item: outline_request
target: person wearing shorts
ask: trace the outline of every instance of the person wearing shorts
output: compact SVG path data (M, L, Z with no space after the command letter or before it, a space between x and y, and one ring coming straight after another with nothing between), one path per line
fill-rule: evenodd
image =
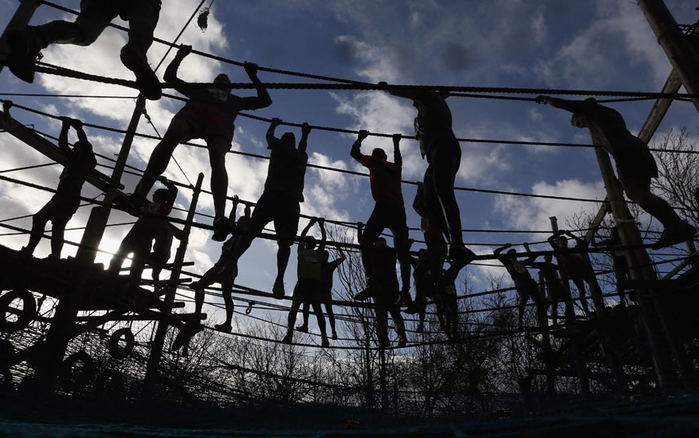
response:
M81 190L88 176L96 166L96 160L90 143L83 129L81 121L63 117L61 130L58 143L59 147L69 161L59 178L59 183L55 194L43 208L33 216L32 227L28 244L20 251L26 255L32 255L43 235L47 222L52 221L51 251L50 259L56 261L60 259L61 251L64 244L64 233L67 224L79 207ZM68 143L68 133L71 126L75 128L79 139L71 149Z
M593 98L582 100L568 100L539 95L535 101L540 104L547 104L573 113L571 120L572 125L579 128L588 128L594 145L604 148L614 159L619 180L628 198L638 204L642 209L655 218L663 225L664 229L660 238L653 246L654 250L670 246L692 239L697 230L687 222L680 218L668 202L651 192L651 180L658 177L658 170L654 159L645 142L630 133L622 116L618 111L600 104Z
M160 82L148 63L147 52L153 41L153 33L158 23L162 0L82 0L77 18L74 22L58 20L39 26L29 26L11 31L8 36L8 43L10 47L10 54L8 58L8 67L17 77L32 84L34 77L34 65L40 50L52 44L70 44L84 46L89 46L97 39L108 25L118 16L129 23L129 38L127 44L121 49L120 56L122 63L135 74L137 87L148 99L158 100L162 94Z
M276 138L274 134L277 126L282 123L280 119L274 118L271 123L266 135L268 147L271 151L268 172L263 193L256 206L251 218L247 233L236 244L227 267L233 280L237 277L238 271L237 265L239 259L251 245L253 240L269 222L274 222L278 242L277 261L277 274L272 290L276 298L284 298L284 278L292 246L297 232L300 213L300 203L304 201L303 193L306 168L308 157L306 150L308 136L311 129L307 122L301 125L302 136L296 148L294 134L290 132L283 134L281 138Z
M271 105L272 101L266 89L257 77L257 64L245 63L244 68L250 79L256 86L257 96L241 97L231 94L226 87L231 84L229 78L224 74L219 74L214 80L214 87L207 89L185 82L177 77L177 72L182 61L192 50L191 46L181 46L165 73L165 80L179 92L188 97L189 101L173 118L165 134L152 153L144 173L133 194L130 203L134 206L139 205L152 188L158 176L165 172L171 157L178 144L193 139L204 139L207 145L211 167L211 189L214 205L213 240L222 242L231 231L225 213L228 178L225 162L226 154L230 149L233 136L235 119L240 111L260 109Z

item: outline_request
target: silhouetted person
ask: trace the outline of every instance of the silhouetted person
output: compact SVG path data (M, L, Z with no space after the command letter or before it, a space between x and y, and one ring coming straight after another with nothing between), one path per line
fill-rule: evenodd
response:
M533 261L533 257L530 257L524 261L518 261L515 249L511 249L504 255L500 254L504 250L512 247L509 243L494 250L494 254L499 261L503 264L513 280L519 298L518 313L518 327L520 330L523 326L523 320L526 303L530 298L535 304L539 323L542 329L546 327L546 305L544 297L540 296L538 285L533 279L525 266Z
M165 134L152 153L145 171L132 196L132 203L138 204L148 193L157 179L166 169L173 153L179 143L198 138L204 139L208 149L211 167L211 188L214 206L214 232L212 239L216 241L224 241L229 232L228 221L225 216L226 196L228 184L228 176L225 164L226 154L231 148L234 131L234 121L240 111L260 109L271 105L272 101L267 91L257 77L257 65L250 63L244 65L245 70L257 91L257 96L241 98L230 93L226 86L230 84L229 78L224 74L219 74L214 80L214 84L222 87L205 89L197 85L192 85L178 78L177 72L181 62L191 51L191 46L182 46L165 72L165 81L190 99L173 118Z
M205 296L205 288L216 282L220 282L222 287L222 296L224 301L226 318L223 323L215 325L215 329L230 333L234 308L234 303L232 297L232 290L233 282L225 269L232 256L233 250L242 235L241 232L246 232L250 221L250 206L246 204L243 216L236 221L237 208L240 201L238 197L234 195L232 209L229 218L232 235L222 246L221 254L218 260L210 269L206 271L198 281L192 283L189 287L195 290L195 313L201 313Z
M461 230L460 210L455 196L454 185L461 161L461 147L452 130L452 114L445 100L446 95L426 90L409 90L389 90L390 94L412 100L418 114L414 121L416 136L419 141L421 154L429 162L424 177L426 206L439 221L449 240L449 256L453 262L452 274L456 274L467 264L475 258L475 254L464 246ZM386 85L383 81L380 85Z
M170 181L163 177L159 179L166 188L157 189L153 194L151 202L145 200L141 208L143 213L123 239L117 251L110 261L108 272L114 275L118 275L127 255L133 253L129 277L130 281L130 289L139 286L144 265L148 258L155 239L162 235L170 226L166 219L171 212L178 192L177 187Z
M594 241L594 235L591 242L593 246L602 246L609 247L609 252L612 258L612 267L616 282L616 286L620 297L620 305L627 305L628 298L624 292L624 288L620 287L621 282L631 279L629 267L626 255L626 250L619 249L614 247L622 246L622 243L617 226L610 229L610 238L599 241Z
M399 293L398 280L396 274L396 252L386 244L386 239L381 237L375 241L375 251L371 252L370 260L374 267L374 273L372 290L375 305L376 325L379 348L385 348L390 346L388 334L388 315L390 312L398 339L398 348L406 345L407 341L404 324L398 303Z
M146 258L146 262L152 265L152 277L154 284L154 291L160 295L164 294L165 292L160 281L160 274L164 266L170 258L172 243L175 235L180 235L182 231L167 222L167 226L161 227L154 239L151 253Z
M148 64L147 52L153 41L153 33L158 22L161 5L161 0L81 0L79 13L74 22L56 20L40 26L30 26L10 32L8 38L10 53L8 60L8 67L19 78L30 83L34 81L35 63L40 51L52 44L70 44L84 46L89 46L100 36L103 31L117 16L129 22L129 34L128 43L121 49L120 56L122 63L135 74L137 87L148 99L155 100L161 98L161 87L158 79Z
M551 319L554 326L558 326L558 304L562 302L565 306L564 315L565 313L566 323L570 324L575 321L575 316L574 305L568 289L564 287L558 273L558 266L552 263L552 254L544 254L542 262L528 261L527 265L538 269L539 290L539 294L542 299L547 299L551 307ZM529 254L531 252L527 243L523 244Z
M583 252L587 252L587 242L571 233L566 231L560 230L547 239L549 243L556 252L555 255L558 261L559 268L563 277L563 281L572 280L575 285L579 295L582 306L586 314L589 315L589 309L586 297L586 291L585 282L589 285L591 295L598 308L602 309L604 306L602 292L597 284L595 274L589 263L581 257L578 253ZM576 247L577 253L573 253L568 246L568 239L563 235L565 234L573 238L576 242Z
M301 126L302 135L297 148L295 146L295 135L288 131L279 138L274 137L275 129L282 121L277 118L273 118L266 135L268 147L271 151L267 176L263 193L256 205L246 235L241 237L234 249L226 269L230 272L234 281L238 274L238 260L250 246L255 236L259 235L267 224L273 221L277 238L278 249L277 254L277 275L272 290L274 298L283 298L285 294L284 285L284 277L298 225L300 213L300 203L304 201L303 193L306 168L308 157L306 152L308 135L312 129L306 122Z
M368 131L361 130L351 149L350 156L369 169L371 193L376 204L366 224L360 245L362 249L362 258L369 288L373 287L374 268L368 260L372 257L375 243L384 229L388 228L392 231L400 265L402 286L400 300L407 305L411 302L409 291L410 285L410 266L407 246L408 238L408 233L405 210L401 187L402 159L399 146L401 135L396 133L393 137L394 155L394 162L388 161L385 151L380 148L375 148L370 156L362 154L360 149L362 142L368 135Z
M332 306L332 295L333 277L334 271L346 260L346 256L338 244L337 249L340 256L332 262L329 262L329 253L326 249L323 253L323 258L321 268L321 286L320 299L325 308L331 330L331 336L333 340L337 340L337 334L336 329L335 318ZM302 332L308 332L308 325L310 309L310 302L305 302L303 306L303 324L295 329Z
M299 308L304 303L309 302L316 316L322 340L321 344L324 348L330 345L327 337L325 319L320 304L322 291L322 264L326 238L326 234L323 218L312 218L302 232L298 248L297 275L298 279L293 292L292 304L288 316L287 332L282 341L287 344L292 343L294 326ZM311 236L307 236L308 231L317 221L321 231L321 240L316 246L316 240Z
M56 192L46 205L34 215L28 244L20 251L24 254L32 255L42 236L48 221L52 221L51 251L50 259L55 261L59 260L64 242L65 227L79 207L81 190L89 174L96 167L96 160L90 143L87 138L81 121L62 117L62 129L59 136L58 146L69 161L60 176ZM78 136L78 140L71 149L68 142L68 133L71 126L75 128Z
M662 223L664 230L660 238L652 247L657 249L673 245L691 239L696 233L695 228L680 218L669 204L663 199L651 192L651 179L658 177L658 170L654 159L645 142L630 133L621 114L614 109L598 104L593 97L583 101L562 99L539 95L536 99L537 103L547 104L573 113L571 124L576 127L589 129L593 144L603 148L612 155L616 164L617 175L628 198L638 204L642 209Z

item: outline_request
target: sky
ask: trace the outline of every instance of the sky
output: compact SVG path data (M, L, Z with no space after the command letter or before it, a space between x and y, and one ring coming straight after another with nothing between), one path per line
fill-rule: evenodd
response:
M541 88L659 92L672 68L638 6L629 0L588 0L580 2L549 0L450 1L446 0L365 1L347 0L263 0L248 2L214 1L205 32L191 23L178 42L225 59L258 63L262 82L313 82L317 80L269 72L265 68L375 83L383 80L391 84ZM461 166L455 183L458 187L595 199L606 196L593 149L464 142ZM391 134L413 135L415 111L411 103L379 91L271 90L273 105L252 114L267 119L277 117L289 123ZM541 242L546 239L529 231L550 230L549 217L556 216L563 225L567 216L583 211L597 213L598 204L457 191L464 230L521 230L517 233L464 232L464 241L478 253L488 253L503 243ZM590 143L588 132L570 126L568 113L528 101L449 97L457 137L475 139ZM35 84L22 83L6 69L0 73L0 93L36 93L53 95L48 97L0 96L46 113L74 117L94 125L125 129L132 115L136 93L131 89L38 73ZM308 168L301 214L348 222L367 221L373 206L367 177ZM45 62L104 76L132 79L132 75L120 62L117 54L127 39L123 32L109 27L91 47L55 45L43 50ZM308 140L309 164L366 172L348 156L356 135L313 129ZM32 215L46 203L51 194L0 181L1 221L27 215L8 224L29 229ZM229 194L254 202L262 193L268 161L228 154ZM257 240L240 261L238 283L269 291L276 274L274 242ZM249 81L241 67L192 54L183 62L178 75L188 81L209 82L221 71L235 82ZM193 181L203 171L207 190L210 172L205 149L179 146L172 161L165 175L179 182ZM199 5L199 0L164 0L155 37L172 42ZM268 123L240 116L237 120L232 150L268 155L264 137ZM185 259L196 262L193 271L202 273L218 259L221 244L211 241L209 230L193 229ZM45 163L49 160L8 134L0 134L4 153L0 159L0 170ZM696 111L690 103L674 102L654 139L685 126L693 137L696 131ZM414 139L401 141L404 181L421 181L426 165ZM147 103L147 111L161 136L183 103L166 97ZM623 114L631 131L636 133L648 116L652 100L609 104ZM86 130L96 152L108 156L118 154L122 136L89 125ZM49 167L5 174L11 177L54 188L61 168ZM22 123L57 137L59 122L16 108L11 114ZM697 21L696 3L688 0L667 0L666 4L680 25ZM137 136L127 164L143 168L156 142ZM487 275L503 276L504 269L475 265L467 268L472 287L478 290L487 286ZM74 20L72 15L41 5L30 23L40 24L57 19ZM129 227L108 227L100 248L114 252ZM418 227L420 223L410 207L415 191L414 185L403 185L409 227ZM4 28L18 4L17 0L0 0L0 24ZM26 235L1 235L0 244L17 250L26 243ZM368 137L362 151L382 146L392 157L390 138ZM158 66L168 48L156 41L148 52L150 63ZM80 229L87 220L90 208L81 208L68 225ZM287 295L295 282L295 250L285 277ZM211 198L203 195L197 211L213 215ZM156 130L142 117L137 132L154 136ZM192 193L182 189L176 205L187 209ZM114 210L110 224L133 220L130 216ZM132 191L138 179L128 174L122 181L128 194ZM42 258L50 252L45 239L34 254ZM86 183L82 195L95 198L100 192ZM66 232L67 240L80 241L82 230ZM157 72L160 78L175 52L171 52ZM62 95L98 95L122 98L56 97ZM55 2L77 10L78 0ZM74 246L65 246L62 257L76 254ZM240 96L253 95L252 89L233 90ZM280 126L277 135L289 130L299 135L298 129ZM97 262L108 263L110 255L99 255ZM548 246L533 244L533 249L548 250ZM210 218L199 216L196 220L210 224ZM410 236L420 240L419 231Z

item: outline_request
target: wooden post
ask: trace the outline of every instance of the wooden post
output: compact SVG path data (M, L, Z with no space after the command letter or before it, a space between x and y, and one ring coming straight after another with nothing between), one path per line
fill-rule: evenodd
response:
M670 62L675 69L687 91L692 94L699 95L699 56L687 36L683 34L676 21L667 8L663 0L638 0L638 4L656 36L659 43L665 52ZM692 99L695 106L699 111L699 98Z
M56 307L56 311L46 338L41 360L37 362L36 374L37 384L45 390L51 390L67 347L75 331L76 318L86 293L88 278L78 276L71 292L65 294ZM101 206L93 208L76 255L76 262L85 266L93 264L99 244L104 233L111 209L109 206ZM145 98L141 95L138 100L121 149L105 198L107 202L111 202L117 192L139 119L145 106Z
M192 199L180 241L181 242L176 253L169 283L164 301L163 317L158 322L158 326L151 347L151 353L148 360L146 374L144 384L144 396L150 394L154 388L157 382L158 370L167 332L170 325L170 318L176 293L177 285L188 244L188 240L194 218L203 180L203 175L201 172L198 176Z
M619 181L615 177L608 153L599 147L595 149L614 218L623 245L635 247L626 251L631 278L637 280L652 281L658 279L652 267L651 260L647 253L642 247L641 236L625 201ZM657 301L653 296L656 292L649 290L638 297L639 306L644 322L644 328L659 385L664 392L674 387L674 373L671 361L671 354L665 347L666 343L675 343L672 339L667 337L663 330L661 310L658 306Z

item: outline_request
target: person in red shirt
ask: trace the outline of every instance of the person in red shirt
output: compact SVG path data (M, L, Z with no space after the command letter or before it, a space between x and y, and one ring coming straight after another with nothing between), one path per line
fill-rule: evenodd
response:
M389 228L393 233L396 252L400 266L402 286L399 299L406 306L412 302L409 294L411 269L408 254L408 228L401 186L402 162L399 146L402 136L398 134L393 135L394 155L394 162L388 162L386 152L380 148L375 148L370 156L362 154L360 150L362 142L369 134L367 130L361 130L351 149L350 156L369 169L371 193L376 204L366 224L360 244L362 251L362 258L367 278L368 288L372 289L372 278L374 270L370 261L375 250L375 244L381 233L385 228Z

